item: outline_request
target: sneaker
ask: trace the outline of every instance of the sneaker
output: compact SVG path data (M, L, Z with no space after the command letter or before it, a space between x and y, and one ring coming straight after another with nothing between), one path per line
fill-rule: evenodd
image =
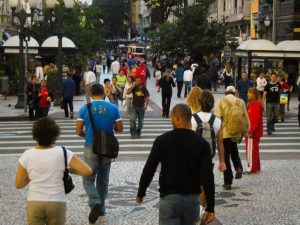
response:
M89 216L89 223L90 223L94 224L97 220L100 215L100 205L101 204L97 203L91 207L91 210Z
M242 178L242 174L243 172L241 168L238 168L236 171L235 179L241 179Z
M223 186L222 186L224 190L231 190L232 189L231 184L223 184Z
M66 120L70 119L68 118L70 117L65 117Z
M273 133L271 131L267 131L267 134L270 135Z
M136 135L132 135L131 134L130 139L136 139L138 137Z

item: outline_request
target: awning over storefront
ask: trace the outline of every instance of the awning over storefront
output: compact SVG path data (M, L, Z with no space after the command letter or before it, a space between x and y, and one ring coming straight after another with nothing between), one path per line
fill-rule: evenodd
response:
M9 54L19 54L20 42L19 35L17 35L10 38L6 41L5 42L2 47L4 48L4 53ZM28 42L28 53L31 54L38 54L39 45L37 41L32 37L30 37L30 39ZM25 49L26 43L27 42L23 41L24 51L25 53Z

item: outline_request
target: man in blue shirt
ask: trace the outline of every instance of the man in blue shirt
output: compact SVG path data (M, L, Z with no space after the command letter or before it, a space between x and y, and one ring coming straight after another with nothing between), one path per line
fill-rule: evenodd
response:
M247 96L248 90L252 85L251 81L250 80L247 75L248 74L244 72L241 74L241 78L237 83L236 89L237 89L239 98L243 99L243 100L247 106L248 101L248 97Z
M178 66L175 72L175 74L177 85L178 92L177 93L177 97L180 98L181 96L182 89L183 85L183 80L184 70L185 70L181 63L178 63Z
M69 76L72 74L65 72L64 72L63 76L67 76L66 79L63 80L63 85L62 96L63 106L65 114L65 118L67 119L69 118L69 114L68 105L70 109L70 119L73 119L74 112L73 111L73 98L76 91L75 83L73 79Z
M84 156L85 161L89 164L93 171L92 176L83 178L83 185L89 199L89 205L91 209L89 216L89 223L95 223L99 216L105 216L105 202L108 192L109 175L111 163L111 158L102 157L100 158L92 152L93 136L93 131L89 116L87 105L85 105L80 108L76 126L76 132L78 136L85 137ZM104 87L100 84L97 83L92 85L91 90L92 99L91 110L95 125L96 130L110 132L114 130L117 132L123 132L123 124L118 107L117 106L104 100ZM95 184L95 179L96 181L96 187Z

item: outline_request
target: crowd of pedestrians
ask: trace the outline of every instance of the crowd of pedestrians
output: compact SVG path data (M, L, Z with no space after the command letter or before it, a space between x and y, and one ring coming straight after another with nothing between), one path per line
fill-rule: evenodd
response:
M205 58L199 62L194 62L183 59L167 65L157 59L153 75L155 79L155 91L161 92L162 102L162 117L170 117L174 129L159 136L155 140L141 175L136 201L140 205L143 201L148 187L159 164L161 165L159 183L160 187L159 224L163 225L174 224L197 224L200 220L203 225L214 220L215 194L215 187L213 170L217 155L219 160L218 169L224 175L223 189L228 191L232 189L233 179L241 179L243 175L255 174L261 170L259 151L259 143L263 133L263 113L266 108L268 136L275 132L275 125L280 117L283 122L285 109L289 110L289 99L294 86L286 72L282 78L274 72L267 78L262 71L254 84L243 71L239 80L235 80L231 63L227 63L222 70L218 72L222 67L216 57L212 55L210 59ZM107 212L105 203L108 193L110 170L112 158L107 156L99 156L94 152L95 130L106 133L123 132L123 124L119 107L123 107L130 121L130 139L141 138L145 113L149 105L150 94L147 85L150 72L143 60L130 58L122 60L102 54L89 62L89 66L84 78L84 86L87 103L80 108L76 124L76 134L85 139L84 150L84 160L80 159L67 149L66 160L71 172L83 176L83 185L88 198L90 210L88 217L89 223L95 223L99 217L105 216ZM58 126L53 119L47 117L53 96L44 79L38 80L42 75L32 76L26 91L29 108L29 119L39 119L33 124L32 134L38 145L24 152L20 158L16 179L16 187L21 188L29 185L27 204L27 218L29 224L51 224L60 225L65 224L66 196L63 189L64 157L60 146L54 146L60 132ZM64 71L63 89L61 99L66 118L74 119L73 98L77 91L76 81L72 76L75 72ZM177 98L181 98L183 89L186 103L176 105L170 110L173 87L177 87ZM220 78L224 80L225 88L225 95L215 103L212 91L217 91ZM238 144L244 139L246 146L246 170L243 166L239 154ZM112 79L105 78L103 86L99 82L101 74L107 71L112 73ZM41 163L47 171L44 177L40 177ZM235 173L232 171L231 160Z

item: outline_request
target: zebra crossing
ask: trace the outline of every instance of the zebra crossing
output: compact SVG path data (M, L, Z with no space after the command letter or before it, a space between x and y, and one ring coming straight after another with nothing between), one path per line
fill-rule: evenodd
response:
M120 144L120 155L148 155L154 141L157 136L172 129L171 119L162 118L145 118L141 138L137 139L130 139L129 126L129 120L124 118L124 132L122 133L116 134ZM265 131L260 143L260 152L273 154L280 153L300 153L300 128L296 118L287 118L286 122L275 124L276 131L271 135L267 135ZM25 150L36 145L36 142L32 139L31 130L33 122L28 121L4 121L0 123L0 155L4 156L11 155L20 155ZM74 120L70 120L56 119L61 129L61 134L56 143L58 145L63 145L82 155L84 139L76 135L75 131L76 121ZM245 146L244 142L239 144L240 153L244 152ZM264 119L264 126L266 121Z

